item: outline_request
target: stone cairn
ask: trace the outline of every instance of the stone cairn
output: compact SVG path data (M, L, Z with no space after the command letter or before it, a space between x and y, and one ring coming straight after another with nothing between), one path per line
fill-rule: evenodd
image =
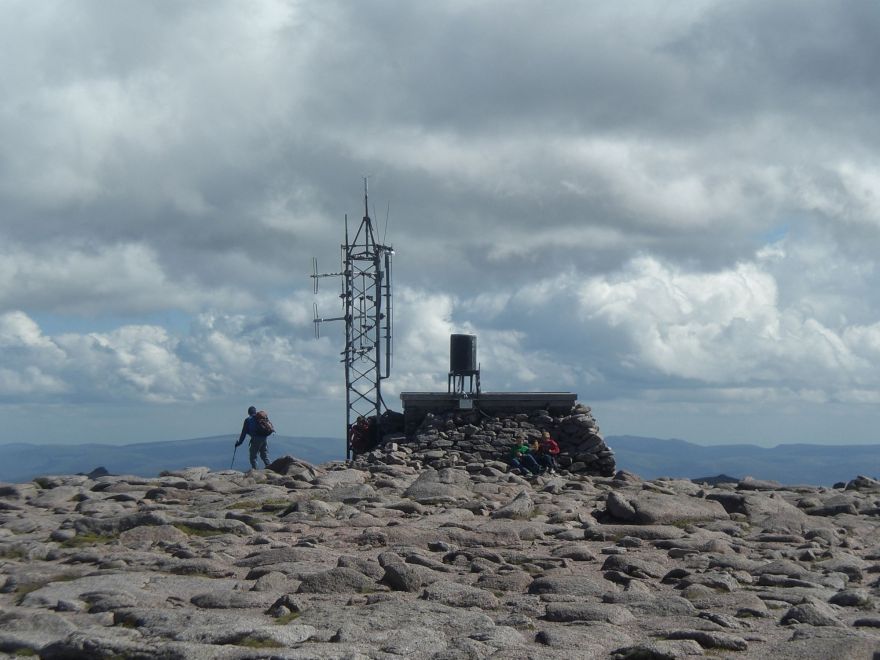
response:
M540 437L543 431L548 431L561 447L558 464L561 469L573 474L612 476L615 471L614 453L605 443L590 407L578 403L565 415L554 415L546 410L489 415L477 410L463 410L437 414L427 413L424 419L414 428L405 428L403 432L385 433L377 447L371 451L359 454L355 458L355 465L383 464L433 468L464 467L471 473L480 473L487 469L495 469L505 473L511 446L516 439Z

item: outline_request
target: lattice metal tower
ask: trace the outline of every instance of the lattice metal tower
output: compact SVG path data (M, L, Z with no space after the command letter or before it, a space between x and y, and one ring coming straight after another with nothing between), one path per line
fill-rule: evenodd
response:
M365 214L352 238L350 238L348 219L345 215L345 242L341 247L343 272L318 274L317 260L313 258L314 291L317 295L319 278L342 277L342 290L340 296L343 304L344 316L332 318L320 318L316 302L314 308L314 324L317 337L321 323L332 321L345 321L345 347L341 354L345 370L346 392L346 458L350 460L352 451L349 429L358 418L375 416L377 425L383 408L387 409L381 395L381 382L390 376L393 341L392 268L393 247L378 242L369 210L367 178L364 182L364 202Z

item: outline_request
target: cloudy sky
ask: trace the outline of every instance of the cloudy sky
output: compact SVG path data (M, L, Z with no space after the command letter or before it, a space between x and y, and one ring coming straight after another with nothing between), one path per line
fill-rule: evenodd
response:
M327 317L338 313L337 290L327 285L315 299L308 276L313 254L322 269L337 270L344 215L362 216L362 177L368 175L378 228L395 247L396 356L387 401L406 390L445 390L450 332L476 333L485 390L571 390L591 406L604 433L676 437L701 443L880 442L880 137L876 116L880 101L880 3L858 1L498 2L331 1L0 0L0 411L6 421L0 441L133 442L237 433L248 404L267 408L283 434L341 436L344 414L341 327L328 327L316 342L310 320L313 300Z

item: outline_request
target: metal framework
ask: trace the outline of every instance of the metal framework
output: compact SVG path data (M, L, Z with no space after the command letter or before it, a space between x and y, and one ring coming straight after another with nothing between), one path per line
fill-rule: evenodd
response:
M480 371L478 367L476 370L456 371L450 371L448 374L448 393L461 395L466 398L468 396L481 393L480 376ZM468 389L465 388L465 378L468 378Z
M369 210L367 179L364 179L364 203L365 213L352 239L349 233L348 217L345 215L345 242L341 247L343 272L318 274L317 260L313 258L314 291L317 295L319 278L342 277L342 289L343 317L322 318L318 315L317 302L314 306L315 335L319 336L320 324L331 321L345 321L345 347L341 354L345 370L346 394L346 460L350 459L352 452L350 429L359 417L368 418L374 416L378 425L382 408L387 409L381 395L381 382L390 376L393 343L392 270L393 247L378 242Z

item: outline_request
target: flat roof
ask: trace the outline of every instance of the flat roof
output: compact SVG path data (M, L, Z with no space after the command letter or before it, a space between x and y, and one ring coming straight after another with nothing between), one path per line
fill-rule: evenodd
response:
M569 392L485 392L469 394L465 397L460 393L438 392L401 392L400 397L401 401L414 400L437 400L467 398L478 400L499 400L526 399L561 400L576 399L578 394Z

